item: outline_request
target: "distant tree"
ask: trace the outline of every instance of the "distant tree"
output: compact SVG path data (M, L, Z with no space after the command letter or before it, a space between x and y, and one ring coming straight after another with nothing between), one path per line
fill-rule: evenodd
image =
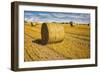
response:
M61 23L64 24L64 22Z
M51 23L55 23L57 22L53 22Z
M71 27L73 27L73 22L71 21L69 22Z
M65 23L68 24L68 22Z

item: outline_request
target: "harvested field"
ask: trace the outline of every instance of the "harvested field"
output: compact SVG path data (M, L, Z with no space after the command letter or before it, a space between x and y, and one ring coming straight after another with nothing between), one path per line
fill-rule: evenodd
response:
M86 25L76 25L72 27L71 28L70 24L62 24L58 23L60 24L55 23L55 24L60 25L62 25L64 28L64 40L60 42L52 43L42 44L41 31L41 25L42 25L41 23L37 25L33 26L31 26L31 25L27 23L26 25L25 23L24 30L24 44L25 42L24 51L25 49L24 54L24 60L27 61L39 61L54 60L63 60L67 59L65 60L69 59L67 60L72 59L83 59L90 58L90 26ZM54 23L52 24L53 23L48 23L53 25Z

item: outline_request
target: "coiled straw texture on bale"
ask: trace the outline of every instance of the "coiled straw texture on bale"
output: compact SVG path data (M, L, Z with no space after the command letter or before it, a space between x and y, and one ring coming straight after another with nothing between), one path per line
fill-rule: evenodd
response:
M61 24L49 23L43 23L41 29L41 31L42 43L47 44L47 43L51 43L60 42L64 40L64 34L65 36L64 32L64 28Z

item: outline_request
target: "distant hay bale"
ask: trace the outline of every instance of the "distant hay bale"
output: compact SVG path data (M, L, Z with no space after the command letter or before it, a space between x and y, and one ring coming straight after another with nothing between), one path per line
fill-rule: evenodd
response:
M35 26L39 24L40 23L34 22L30 22L31 26Z
M73 22L71 20L70 25L72 28L73 26Z
M33 26L33 23L31 21L31 26Z
M90 26L89 22L88 25L89 26Z
M61 24L49 23L43 23L41 28L41 32L42 42L43 44L50 43L60 42L64 40L64 36L65 32L64 34L64 28Z

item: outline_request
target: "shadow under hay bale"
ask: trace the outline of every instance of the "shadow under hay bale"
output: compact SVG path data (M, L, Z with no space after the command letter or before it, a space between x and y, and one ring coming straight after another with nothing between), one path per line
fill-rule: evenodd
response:
M32 43L36 43L40 45L45 45L44 42L43 44L41 39L35 39L37 40L32 40Z
M48 43L48 44L52 44L53 43L49 43L47 41L47 43L40 39L35 39L37 40L32 40L32 43L35 43L39 45L46 45ZM61 41L57 41L59 42L52 42L55 43L61 43Z
M52 43L60 42L64 40L64 36L65 32L64 34L64 28L61 24L47 23L43 23L41 29L41 34L42 42L43 44Z

